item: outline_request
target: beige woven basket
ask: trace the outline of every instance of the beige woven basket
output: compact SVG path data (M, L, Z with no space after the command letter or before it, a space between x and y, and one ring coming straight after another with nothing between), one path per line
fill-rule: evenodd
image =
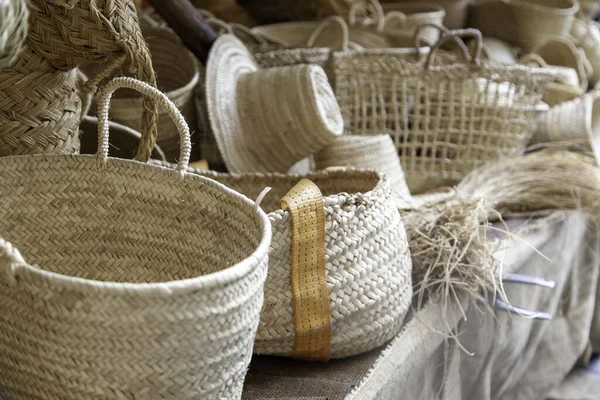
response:
M337 138L335 142L319 152L316 157L316 169L325 169L333 167L354 167L362 169L370 169L382 172L389 178L393 194L398 204L405 204L411 201L411 197L394 143L389 135L361 136L352 136L344 135Z
M325 210L325 265L331 317L331 358L341 358L365 352L380 346L398 334L411 303L412 293L411 260L405 231L397 209L392 200L389 180L373 171L347 170L343 171L322 171L309 174L305 177L314 182L322 192ZM294 320L290 279L291 226L290 213L279 208L279 200L300 180L300 176L273 174L241 174L231 175L195 170L194 172L210 177L252 198L256 198L267 185L272 191L262 200L261 206L268 213L273 235L269 257L268 277L265 286L265 300L254 347L254 353L290 356L294 348Z
M429 53L416 57L416 50L396 51L370 50L333 53L333 67L335 71L336 95L344 118L346 134L357 135L390 134L394 140L411 193L415 194L432 188L454 184L475 167L496 159L514 156L522 153L533 132L533 120L541 108L539 102L547 84L555 77L548 70L519 65L507 66L482 62L478 59L479 50L472 59L463 44L464 62L455 62L438 48L449 40L458 40L456 36L473 37L481 44L480 32L474 30L450 31L438 26L443 35Z
M109 157L129 159L134 159L137 148L141 139L140 133L126 126L116 123L112 121L108 121L109 131ZM97 154L98 121L96 117L89 116L85 116L81 121L79 126L81 147L80 154ZM155 144L151 157L158 160L166 161L165 155L161 148Z
M28 17L28 13L27 0L8 0L0 3L0 68L5 68L9 66L16 57L23 46L26 38L28 25L27 21Z
M79 122L81 110L81 102L77 90L77 70L59 71L25 45L9 68L0 69L0 156L36 154L70 154L79 152Z
M196 126L194 98L194 89L200 79L196 61L192 54L182 45L175 33L168 29L149 27L144 27L144 34L152 56L152 64L157 76L157 87L166 93L169 98L178 108L190 126ZM114 99L109 119L141 132L143 125L143 98L138 96L134 93L125 92ZM163 110L158 116L159 132L156 143L164 151L168 161L175 161L179 155L178 134L176 127Z
M525 52L529 52L540 42L548 36L567 36L575 19L575 15L579 9L577 0L480 0L473 3L469 10L468 26L480 30L484 36L490 36L507 42L512 45L519 47Z
M428 0L425 2L435 4L442 7L445 11L445 16L443 20L443 25L451 29L460 29L466 27L466 22L470 0ZM415 3L415 0L382 0L383 5L385 8L387 4L392 3L404 4L409 3Z
M592 75L590 79L591 84L594 85L600 81L600 28L597 22L592 22L586 23L579 20L575 20L571 32L571 36L577 46L583 49L592 69Z
M382 5L385 12L385 22L384 31L397 32L409 35L413 35L418 26L425 23L442 24L446 13L441 6L431 3L414 2L416 3L390 3ZM436 29L426 29L421 32L421 38L429 43L435 43L439 38L439 31Z
M271 227L265 213L246 197L212 180L186 172L191 147L189 131L176 107L158 90L131 78L117 78L104 86L99 119L99 151L97 156L26 156L0 159L0 169L4 178L0 190L3 206L0 211L0 300L2 304L0 324L0 391L9 399L101 399L128 398L167 399L240 399L263 299L263 286L267 271ZM181 132L181 156L176 169L108 157L108 103L114 90L123 87L143 92L168 109Z
M562 142L575 145L582 145L594 152L598 160L600 160L600 93L597 89L580 97L551 108L548 112L540 114L537 124L535 134L532 139L532 143Z

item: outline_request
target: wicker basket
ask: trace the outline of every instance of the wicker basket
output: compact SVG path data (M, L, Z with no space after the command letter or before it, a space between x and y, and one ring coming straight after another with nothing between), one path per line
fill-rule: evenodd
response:
M77 73L75 69L67 71L58 70L42 57L25 46L9 68L0 69L0 156L39 154L70 154L79 152L79 124L81 109L81 103L77 89Z
M446 13L442 7L432 3L422 3L388 3L382 5L385 12L385 31L397 32L412 36L419 25L427 23L438 24L442 24ZM436 29L429 29L421 31L421 38L429 43L435 43L439 38L439 31Z
M579 8L577 0L480 0L471 5L469 12L468 26L480 30L484 36L490 36L507 42L512 45L519 47L525 52L529 52L540 42L549 36L568 36L576 14Z
M116 398L205 399L240 399L263 299L263 285L266 277L271 228L265 213L246 197L212 180L186 172L191 147L187 125L175 106L158 90L131 78L118 78L105 85L101 101L99 151L97 156L26 156L0 159L3 182L0 190L3 206L0 211L0 300L2 304L0 324L0 390L9 399L112 399ZM108 102L113 91L121 87L141 91L166 107L181 130L182 151L177 170L108 157Z
M590 79L591 84L594 85L600 81L600 28L597 22L592 22L586 23L577 19L572 26L571 35L576 45L582 49L583 49L592 69L592 75Z
M0 68L6 68L13 62L23 46L25 42L28 26L27 22L28 16L27 0L9 0L0 3Z
M477 57L471 58L463 44L464 62L455 62L438 48L450 39L458 40L456 35L475 37L481 43L480 32L473 30L450 32L439 26L443 35L429 53L415 58L416 50L397 51L371 50L332 53L336 85L336 95L344 118L346 134L363 135L391 134L397 148L410 191L414 194L437 187L454 184L472 169L489 161L521 154L533 132L533 121L540 108L539 102L547 84L555 77L545 69L519 65L507 66L482 62Z
M176 34L170 30L161 28L144 27L144 32L152 57L152 64L157 76L157 87L162 91L166 92L168 97L178 108L190 126L196 126L194 98L194 87L198 84L199 74L196 61L192 54L181 44ZM113 106L111 110L110 119L141 132L143 125L143 98L126 92L117 96L113 101ZM156 143L164 151L168 161L175 161L179 155L178 133L176 127L163 110L158 116L159 132Z
M331 318L331 358L341 358L365 352L380 346L398 334L411 303L412 292L411 261L406 235L397 209L393 201L388 179L373 171L346 170L314 172L305 176L319 187L323 195L325 215L325 266ZM260 203L271 221L273 237L269 257L268 277L265 286L265 300L254 347L254 353L290 356L294 349L294 315L292 306L293 298L290 281L291 267L291 230L290 213L281 209L278 201L303 177L277 174L248 174L230 175L194 170L245 194L254 199L267 185L273 189Z
M319 170L334 167L351 167L374 170L382 172L389 178L395 200L399 205L410 202L411 197L394 143L389 135L361 136L353 136L343 135L332 144L319 152L316 157L316 166Z
M126 126L108 120L109 132L109 157L128 159L133 159L141 138L140 133ZM98 145L98 121L96 117L89 116L85 116L81 121L79 126L80 130L80 139L81 145L80 154L97 154ZM151 158L159 160L166 161L165 154L159 146L155 145Z
M467 17L470 0L428 0L425 2L435 4L442 7L445 11L445 16L443 20L443 25L451 29L460 29L466 26ZM382 0L383 5L385 8L387 3L414 3L416 0Z

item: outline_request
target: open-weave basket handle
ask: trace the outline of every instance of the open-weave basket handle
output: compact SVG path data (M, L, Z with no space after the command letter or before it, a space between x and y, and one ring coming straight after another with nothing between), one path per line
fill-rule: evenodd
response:
M280 206L291 214L291 279L294 319L295 339L293 357L301 359L326 361L330 358L331 336L331 315L325 265L325 215L323 198L318 186L308 179L302 179L281 199Z
M119 89L126 88L137 91L147 98L151 99L164 108L175 125L180 135L180 154L177 169L183 173L188 167L191 151L190 130L184 118L174 104L164 93L152 86L146 83L133 78L125 77L119 77L113 79L105 85L102 89L98 99L98 147L97 156L104 160L108 158L109 144L109 131L108 116L111 98L114 92Z
M348 27L345 21L341 17L337 16L329 16L322 21L312 33L307 41L306 46L309 47L313 47L316 41L323 31L324 29L333 24L337 24L340 28L342 44L341 42L341 48L344 52L348 49L349 41L349 32Z
M348 16L349 25L353 26L357 24L357 15L358 11L364 11L373 15L373 20L375 27L377 31L383 31L385 26L385 14L383 9L381 5L378 0L369 0L365 1L355 1L350 8ZM363 19L363 24L365 21ZM366 25L371 25L367 23Z
M422 39L420 35L422 30L428 27L437 28L440 32L440 37L436 43L432 46L425 63L425 68L429 69L434 62L436 54L443 45L450 41L454 41L460 48L465 62L477 65L480 63L481 52L483 41L482 35L480 31L472 28L450 30L441 25L432 23L428 23L419 25L415 31L414 38L415 48L418 50L422 42ZM470 38L475 40L475 51L472 57L469 50L463 41L464 38Z

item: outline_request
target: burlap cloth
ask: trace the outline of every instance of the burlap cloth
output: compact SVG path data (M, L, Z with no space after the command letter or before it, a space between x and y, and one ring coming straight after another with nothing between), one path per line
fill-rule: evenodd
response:
M439 305L431 304L409 318L402 332L388 345L366 354L325 364L304 362L272 357L254 356L245 383L243 399L327 400L364 399L476 399L480 400L503 399L574 399L580 397L561 397L561 381L565 387L576 372L568 374L588 350L595 304L600 260L600 230L590 224L588 218L574 213L554 213L546 217L534 219L513 219L509 221L513 232L518 232L522 240L503 238L503 247L495 255L504 261L504 271L554 279L558 285L554 290L524 285L506 284L506 291L513 304L552 313L555 318L550 322L529 320L499 312L484 317L471 308L464 322L455 309L449 323L461 334L461 341L474 356L465 355L451 342L446 342L437 331L449 331L441 320ZM535 247L552 261L547 260L536 253L531 246ZM598 387L592 382L586 387ZM586 390L580 385L579 392Z

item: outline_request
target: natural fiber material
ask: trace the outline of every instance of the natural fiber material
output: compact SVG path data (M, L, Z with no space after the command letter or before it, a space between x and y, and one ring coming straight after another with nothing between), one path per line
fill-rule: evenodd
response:
M195 58L179 40L176 34L169 29L144 27L143 33L152 56L152 64L157 76L157 88L166 93L168 97L178 108L190 126L196 126L194 96L194 89L199 80L199 74ZM139 131L143 129L144 100L135 93L121 95L114 99L110 119ZM174 162L179 155L178 134L176 127L163 110L158 115L158 126L159 132L156 142L163 150L168 160Z
M571 35L576 45L582 49L583 49L592 69L592 75L590 79L592 84L596 84L600 79L600 29L597 22L592 22L586 23L579 20L575 20L571 30Z
M240 399L261 307L271 231L266 215L249 199L215 181L186 172L191 147L188 129L176 107L159 91L132 78L118 78L104 86L99 115L99 151L97 156L26 156L0 159L3 182L0 191L3 206L0 211L0 298L4 308L0 316L0 388L9 399L106 399L138 397L168 399ZM108 102L114 90L120 87L143 91L167 108L181 131L181 154L177 170L108 157Z
M362 169L370 169L379 171L387 175L390 180L393 193L398 203L405 203L410 201L411 197L394 143L389 135L361 136L354 136L342 135L335 142L318 153L316 157L318 169L324 169L332 167L354 167Z
M105 61L112 56L112 61L106 63L107 69L91 79L85 89L94 93L98 84L108 76L118 66L127 60L131 72L140 79L155 86L156 80L152 66L150 54L140 30L137 18L137 11L132 0L84 0L68 1L30 0L28 4L30 9L28 38L27 43L35 51L47 59L58 69L71 70L86 61ZM141 132L149 131L151 135L144 135L144 139L139 148L137 158L145 162L149 158L157 136L156 116L158 108L149 100L144 106L144 127Z
M517 62L514 48L507 43L497 39L488 37L483 37L482 41L481 54L482 59L497 63L508 65L516 64ZM477 41L470 41L468 45L471 56L474 56L474 51L476 51L477 45Z
M532 52L540 56L548 65L570 68L576 71L578 80L574 86L579 86L582 90L587 91L589 80L589 75L591 75L591 67L583 50L577 48L573 42L569 38L561 37L547 37L535 47Z
M265 69L260 69L252 56L240 41L233 35L222 35L212 47L206 72L207 103L212 132L215 136L229 172L287 172L292 165L325 147L343 132L343 124L339 108L330 85L322 68L314 65L302 65Z
M587 149L593 151L599 161L600 159L600 92L595 90L571 101L563 103L558 106L551 108L548 112L540 114L537 124L536 133L532 139L532 143L562 142L567 145L582 145Z
M525 52L529 52L544 39L550 36L561 36L566 37L569 33L579 7L576 0L479 0L470 5L468 25L481 31L484 36L491 36L509 43L514 46L519 47Z
M459 35L481 39L479 32L471 30L452 32L443 30L442 37L427 55L420 52L419 58L415 49L374 50L335 52L332 57L336 86L336 94L344 119L346 134L355 135L391 134L398 152L410 191L414 194L438 187L454 184L475 167L497 159L522 154L533 132L533 123L542 93L553 77L547 70L518 65L506 66L482 62L476 57L471 58L463 45L465 62L453 62L453 57L440 50L440 46Z
M470 0L427 0L426 3L435 4L442 7L445 11L445 16L443 20L443 25L450 29L461 29L466 27L467 16ZM404 4L421 2L413 0L382 0L384 9L387 5L387 3L397 3Z
M115 158L134 159L135 152L141 139L140 133L126 126L108 120L109 132L109 156ZM80 154L96 154L98 142L98 122L96 117L86 116L81 120L79 127L81 147ZM158 145L155 145L152 155L152 159L166 161L165 155Z
M331 317L325 267L325 220L323 198L319 188L310 180L302 179L281 199L280 204L283 210L289 212L291 221L291 282L294 313L294 321L295 337L293 357L308 360L328 361L330 355L331 347Z
M79 122L81 110L81 102L77 90L77 70L63 71L57 70L44 59L25 46L9 68L0 69L0 156L36 154L71 154L79 152Z
M443 8L435 4L418 2L420 3L390 3L382 5L385 12L385 25L384 30L412 35L415 33L417 26L428 23L437 24L442 24L446 14ZM436 29L427 29L420 32L421 38L429 43L435 43L439 38L439 31Z
M299 176L274 174L250 174L230 175L194 170L194 172L205 175L254 199L267 185L273 189L262 201L261 206L267 212L272 226L273 238L269 255L268 277L265 286L265 301L254 347L255 353L291 356L294 350L294 320L291 283L291 214L279 208L278 202L300 179L305 178L316 184L322 193L325 213L325 265L331 315L331 358L341 358L365 352L380 346L398 334L412 299L411 264L403 225L393 201L388 179L372 171L353 170L316 172L303 177Z
M8 0L0 2L0 69L8 67L17 56L24 44L26 38L28 26L27 22L28 14L27 0Z

